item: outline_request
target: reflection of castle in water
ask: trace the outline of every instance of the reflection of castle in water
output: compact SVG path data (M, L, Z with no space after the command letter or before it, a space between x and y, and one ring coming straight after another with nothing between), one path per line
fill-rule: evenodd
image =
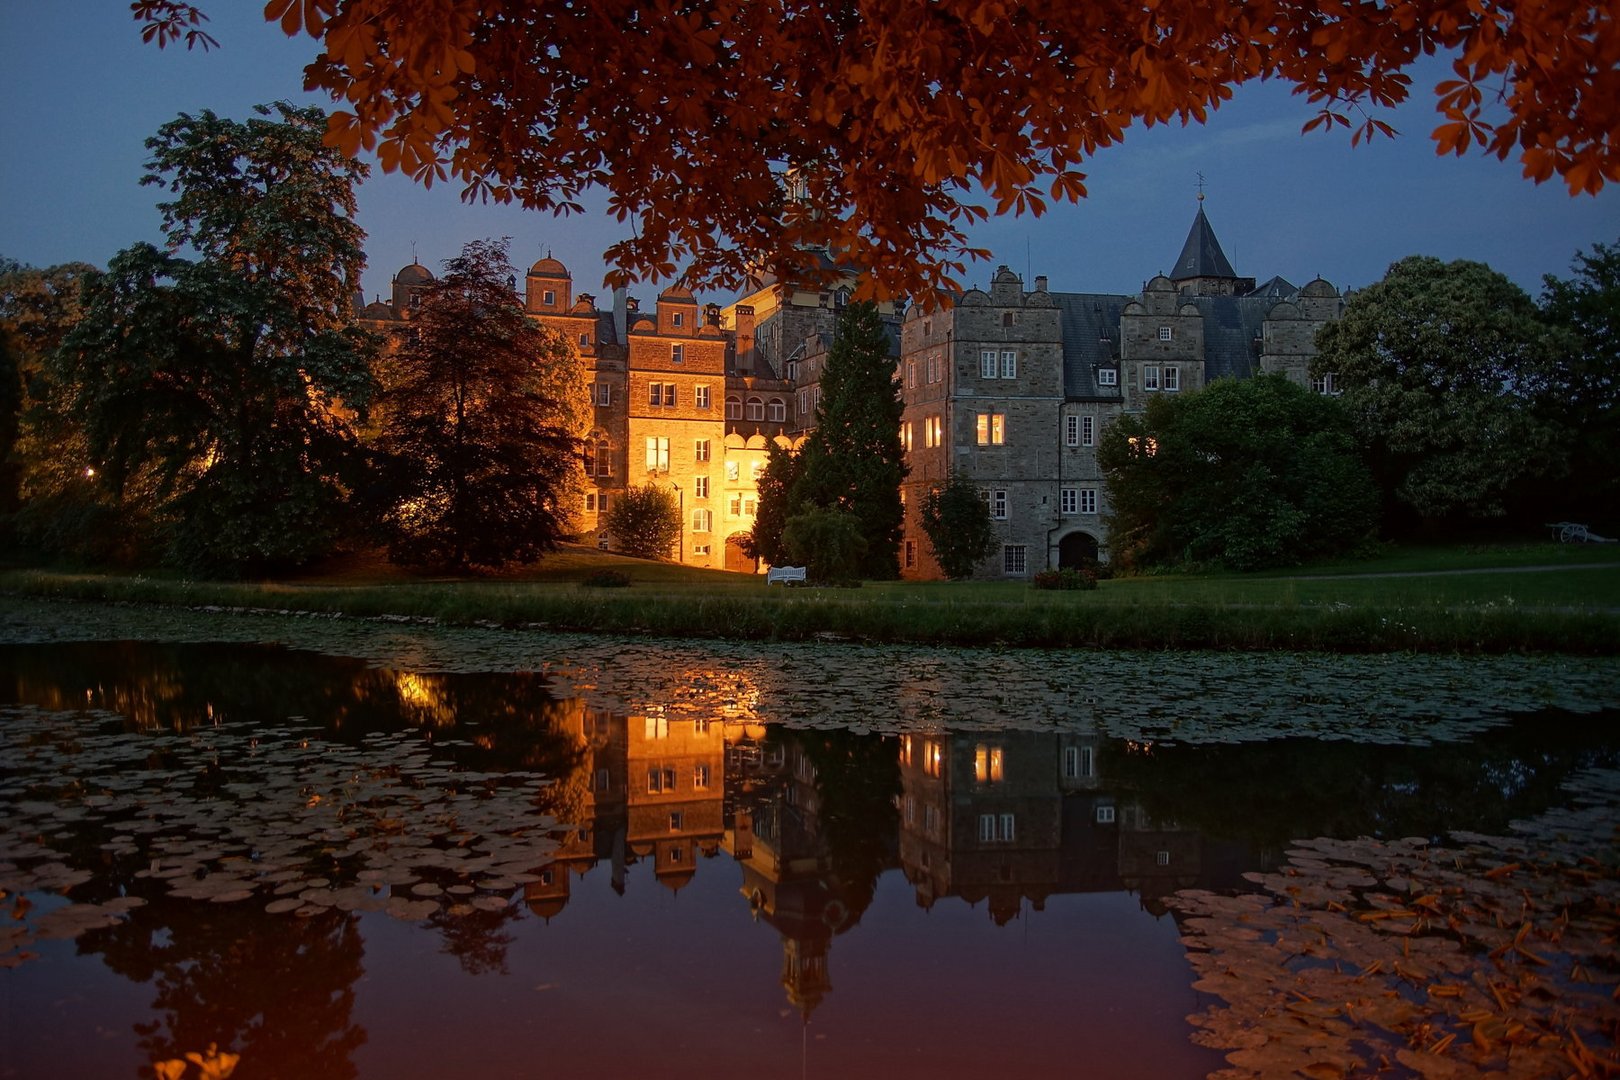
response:
M555 857L525 889L530 909L549 920L564 912L573 880L606 863L614 890L624 892L634 868L647 867L657 884L676 892L692 879L699 860L727 852L742 870L741 896L756 917L782 935L782 984L789 1002L807 1018L831 988L827 957L833 938L856 924L870 902L877 875L900 867L925 908L952 896L987 908L997 925L1044 906L1052 894L1130 891L1151 913L1163 914L1162 899L1180 888L1231 884L1244 866L1241 848L1211 845L1199 833L1152 820L1129 794L1109 787L1103 776L1103 754L1151 752L1084 732L862 737L666 716L656 709L639 716L573 709L557 715L581 750L579 770L555 786L559 809L573 823ZM851 839L848 824L853 811L867 835ZM844 823L841 835L829 825L833 816Z

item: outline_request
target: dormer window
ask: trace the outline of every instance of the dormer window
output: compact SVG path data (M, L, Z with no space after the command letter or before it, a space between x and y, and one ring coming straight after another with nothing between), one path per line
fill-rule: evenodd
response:
M1097 381L1099 386L1117 386L1117 370L1113 368L1099 368L1097 371Z
M556 305L556 295L555 291L549 290L544 290L542 297L542 303L547 307Z
M684 322L684 315L680 312L674 312L672 315L672 325L676 327L682 327Z

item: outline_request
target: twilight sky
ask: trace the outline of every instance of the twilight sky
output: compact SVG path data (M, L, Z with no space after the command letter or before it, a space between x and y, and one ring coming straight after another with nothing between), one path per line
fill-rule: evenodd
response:
M1039 218L994 218L970 235L995 258L970 270L969 283L984 284L999 262L1025 274L1047 274L1055 290L1129 293L1174 261L1195 213L1197 173L1207 181L1205 210L1237 272L1263 280L1277 273L1298 284L1320 275L1339 286L1363 286L1381 277L1388 264L1411 253L1485 261L1536 295L1544 273L1566 275L1575 250L1620 239L1620 189L1575 199L1557 182L1537 186L1521 178L1518 164L1480 157L1438 158L1427 136L1436 123L1430 90L1448 67L1433 63L1414 72L1414 101L1386 118L1403 136L1352 149L1346 133L1300 135L1311 109L1281 84L1249 85L1205 127L1138 129L1088 164L1090 198ZM103 266L114 252L139 240L159 242L158 188L143 188L144 139L177 114L205 109L244 119L253 104L281 99L330 104L302 93L302 67L315 54L313 41L287 38L260 18L258 2L214 0L204 5L221 48L205 53L143 46L125 0L71 0L48 3L0 0L0 247L0 254L39 266L79 259ZM603 294L601 253L625 228L599 212L562 219L509 207L464 205L454 184L429 190L376 169L359 192L360 222L369 235L366 296L386 292L391 275L415 256L435 271L468 240L509 235L519 269L550 252L572 269L576 290ZM658 288L644 285L631 293L649 301Z

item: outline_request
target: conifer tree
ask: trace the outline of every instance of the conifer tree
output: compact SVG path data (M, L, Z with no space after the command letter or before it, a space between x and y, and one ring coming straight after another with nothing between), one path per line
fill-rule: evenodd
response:
M816 410L816 426L803 447L802 471L793 488L789 517L811 506L851 514L858 522L868 547L858 566L861 577L891 580L899 575L898 553L904 516L899 487L907 472L899 433L903 404L888 337L874 304L863 302L851 305L840 320L837 336L821 376L821 398Z

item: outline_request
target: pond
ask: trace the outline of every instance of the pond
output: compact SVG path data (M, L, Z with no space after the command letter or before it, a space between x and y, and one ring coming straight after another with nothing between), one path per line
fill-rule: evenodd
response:
M1620 667L1612 660L1080 654L615 640L337 620L4 601L0 614L0 881L9 917L0 929L0 1076L206 1076L319 1077L538 1075L1063 1076L1131 1077L1547 1074L1615 1060Z

